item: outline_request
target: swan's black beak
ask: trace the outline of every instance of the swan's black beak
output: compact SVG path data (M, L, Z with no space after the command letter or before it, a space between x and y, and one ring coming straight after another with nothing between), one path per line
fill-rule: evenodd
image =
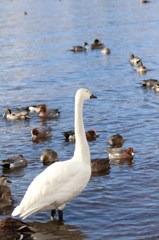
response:
M98 98L96 96L92 95L90 96L91 100L93 98Z

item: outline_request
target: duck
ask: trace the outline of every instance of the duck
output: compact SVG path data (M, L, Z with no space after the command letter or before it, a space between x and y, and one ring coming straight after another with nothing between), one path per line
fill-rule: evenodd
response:
M11 192L10 187L5 183L7 182L11 182L6 178L8 177L5 177L1 176L0 179L0 198L4 192L9 192L11 195Z
M52 131L51 127L48 127L44 128L38 128L40 129L34 128L31 130L32 140L36 140L50 138L52 136L52 132L50 131Z
M102 40L97 39L96 38L92 44L91 43L91 48L92 50L97 49L103 49L104 48L104 44L100 41Z
M75 142L75 131L73 130L69 131L67 131L62 133L65 137L65 139L66 141ZM85 133L86 135L87 141L91 141L96 140L96 138L100 135L97 135L95 130L89 130Z
M11 112L11 110L7 108L8 109L5 109L3 117L9 120L27 120L31 118L30 115L29 117L27 110L25 113L24 111L20 112Z
M95 159L91 160L91 170L92 174L95 173L99 173L105 171L105 172L109 172L110 167L109 158L102 158L104 159L100 158Z
M151 1L147 0L140 0L141 5L142 4L145 3L149 3Z
M7 185L0 185L0 198L3 194L3 193L7 192L11 194L11 191L9 186Z
M152 88L155 92L159 92L159 83L155 83L153 87Z
M57 118L58 117L60 113L58 109L47 110L47 108L43 105L44 106L40 106L39 112L39 116L43 118L51 118L49 119L53 118Z
M138 62L139 60L140 62L140 58L136 56L133 55L135 54L130 54L130 62L132 65L136 65Z
M14 218L8 217L7 217L0 220L0 239L3 240L3 239L8 240L15 240L28 239L31 235L31 234L35 233L35 232L31 230L29 224L25 223L24 222Z
M10 192L5 192L1 195L0 200L0 209L5 208L3 207L8 207L12 206L11 202L12 198L12 196Z
M54 163L49 166L41 173L34 179L28 188L20 204L16 207L12 213L13 217L20 215L20 217L24 219L29 216L29 215L48 210L52 210L51 211L52 220L58 208L59 222L63 222L63 210L65 206L68 202L72 200L76 197L83 191L90 179L91 175L90 152L89 146L86 138L83 120L83 106L85 101L89 99L93 99L97 98L89 90L84 88L77 89L75 96L75 130L76 140L75 149L73 157L69 160L62 161Z
M137 62L138 66L136 69L136 71L140 74L146 73L147 71L147 69L144 65L143 67L143 63L141 61L141 60Z
M149 79L147 80L143 80L142 82L142 86L145 87L151 88L155 85L153 84L157 84L155 83L159 84L159 81L155 79Z
M27 165L27 161L23 156L22 154L17 155L19 156L14 156L7 158L9 159L2 160L2 162L1 166L5 168L10 168L10 169L22 167L26 167Z
M121 147L122 146L124 142L124 138L119 134L118 133L116 134L111 136L109 140L109 143L111 147Z
M0 185L6 185L7 182L11 183L11 181L9 181L7 177L3 176L0 176Z
M88 49L88 43L86 42L84 42L84 46L73 46L71 50L69 51L78 52L86 52Z
M39 113L40 109L41 106L45 107L46 111L48 111L48 108L46 104L41 104L39 105L34 105L26 107L26 109L27 111Z
M46 149L43 153L40 158L43 163L43 165L49 165L58 161L59 161L59 159L58 155L54 150L50 149Z
M101 51L103 54L107 54L107 55L111 53L111 50L108 48L104 47Z
M133 150L133 149L134 148L130 147L126 149L120 148L108 148L105 150L108 154L109 155L109 159L114 160L121 160L119 159L125 160L123 159L133 160L134 155Z

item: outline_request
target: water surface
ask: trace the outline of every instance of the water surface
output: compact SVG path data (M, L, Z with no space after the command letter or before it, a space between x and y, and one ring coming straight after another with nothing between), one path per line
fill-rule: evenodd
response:
M118 132L125 138L124 147L133 147L135 155L133 162L116 163L111 162L110 174L99 176L93 176L84 191L75 199L66 205L64 212L64 225L59 226L57 218L51 223L50 218L50 211L30 216L25 220L30 223L36 231L37 239L132 239L158 239L159 235L158 223L159 195L158 179L159 173L158 154L159 138L158 140L159 96L150 89L146 90L141 87L142 80L152 78L157 79L159 75L159 47L158 16L159 2L154 0L148 4L142 5L139 0L131 1L102 0L98 1L56 1L42 0L36 1L30 0L26 1L14 0L12 1L0 1L1 14L0 23L1 34L0 43L0 87L1 91L0 112L2 116L5 108L15 109L33 104L46 103L49 108L60 108L60 117L55 120L42 121L36 114L32 114L32 119L28 121L12 122L1 118L0 122L1 134L1 143L0 148L1 160L13 155L23 154L28 161L27 168L7 171L0 168L1 174L5 174L13 183L10 185L14 201L14 207L18 205L31 181L45 168L40 161L40 156L46 148L52 148L58 153L61 161L70 159L74 152L74 144L65 143L62 132L74 129L74 96L78 88L83 87L87 88L98 97L96 100L88 101L84 104L84 122L86 130L95 129L100 136L97 140L89 143L92 158L108 156L103 150L109 146L109 137ZM52 138L36 144L31 141L31 128L51 125L53 134ZM145 75L139 75L129 62L131 52L141 58L148 70ZM101 51L91 51L90 46L96 37L102 40L111 50L111 54L107 56L102 55ZM68 51L73 45L82 45L85 40L89 43L89 49L87 53L75 53ZM12 209L1 213L0 218L11 215ZM25 10L28 14L24 16Z

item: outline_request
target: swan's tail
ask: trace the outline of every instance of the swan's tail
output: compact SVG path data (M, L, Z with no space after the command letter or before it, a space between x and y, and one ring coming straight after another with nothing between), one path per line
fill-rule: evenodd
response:
M17 206L12 213L12 215L13 217L21 214L20 207L21 206Z

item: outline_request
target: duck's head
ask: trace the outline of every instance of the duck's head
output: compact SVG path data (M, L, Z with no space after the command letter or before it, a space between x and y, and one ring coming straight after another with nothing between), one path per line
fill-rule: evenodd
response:
M31 130L32 139L35 137L33 136L38 136L39 132L36 128L35 128Z
M134 156L133 149L134 148L130 147L126 150L126 154L127 153L131 155Z
M39 113L42 112L46 112L47 111L47 107L45 105L41 105L39 109Z

